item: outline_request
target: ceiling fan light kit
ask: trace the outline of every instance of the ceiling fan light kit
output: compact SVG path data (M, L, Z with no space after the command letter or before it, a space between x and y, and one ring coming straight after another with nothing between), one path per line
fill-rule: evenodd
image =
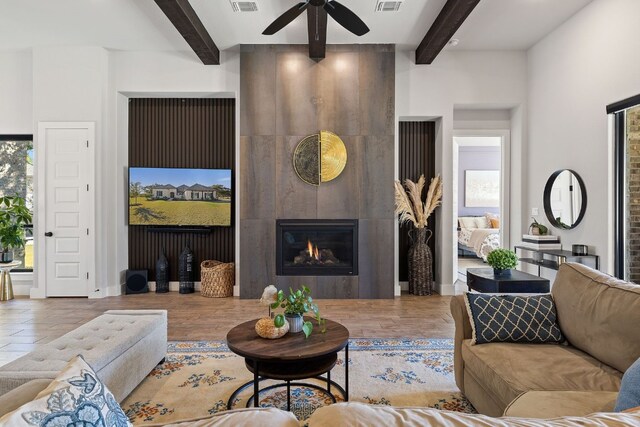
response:
M313 58L323 58L326 44L326 15L330 16L334 20L343 27L357 36L362 36L370 31L368 27L355 13L345 6L335 0L307 0L303 2L299 2L286 11L275 20L263 31L262 35L273 35L289 24L304 12L307 11L307 18L309 31L310 45L310 56Z

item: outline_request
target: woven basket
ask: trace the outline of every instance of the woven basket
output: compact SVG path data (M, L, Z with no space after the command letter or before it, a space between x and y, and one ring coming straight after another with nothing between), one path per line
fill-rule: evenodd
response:
M233 295L234 277L234 263L225 263L213 260L206 260L201 263L201 295L207 297L220 298L225 297L229 297Z

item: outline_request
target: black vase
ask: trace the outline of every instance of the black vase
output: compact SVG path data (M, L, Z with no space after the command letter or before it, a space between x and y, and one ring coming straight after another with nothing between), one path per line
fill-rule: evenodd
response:
M186 245L179 258L179 293L184 294L192 293L195 291L194 278L194 256L188 245Z
M433 259L431 251L427 243L431 236L431 231L425 228L416 228L409 231L409 236L411 240L411 245L408 253L409 293L416 295L431 295L433 291Z
M156 263L156 293L165 293L169 291L169 263L166 256L164 247Z
M494 268L493 270L495 278L496 277L510 277L511 275L511 269L498 269Z

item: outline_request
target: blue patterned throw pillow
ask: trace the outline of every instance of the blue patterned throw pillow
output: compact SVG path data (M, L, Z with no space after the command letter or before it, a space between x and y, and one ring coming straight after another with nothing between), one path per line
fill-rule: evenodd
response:
M0 419L0 426L27 427L131 427L131 424L111 393L107 388L97 377L94 371L81 356L76 356L58 375L47 388L38 394L34 400L7 414Z
M538 343L558 343L565 340L557 323L557 315L555 306L552 296L547 294L531 296L474 294L466 293L465 298L473 332L472 344L480 344L494 342Z

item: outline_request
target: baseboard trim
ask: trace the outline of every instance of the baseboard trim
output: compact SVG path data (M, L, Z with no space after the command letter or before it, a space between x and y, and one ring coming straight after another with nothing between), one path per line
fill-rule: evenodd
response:
M439 294L443 296L452 296L456 294L456 288L454 284L436 284L435 289L435 291Z
M46 295L44 289L36 288L31 288L30 291L29 295L31 299L42 299L46 298Z
M464 293L469 291L469 289L466 283L466 282L459 281L454 284L455 289L455 293L456 295L460 295Z
M32 285L30 284L16 283L14 280L13 285L13 292L15 296L30 296Z

